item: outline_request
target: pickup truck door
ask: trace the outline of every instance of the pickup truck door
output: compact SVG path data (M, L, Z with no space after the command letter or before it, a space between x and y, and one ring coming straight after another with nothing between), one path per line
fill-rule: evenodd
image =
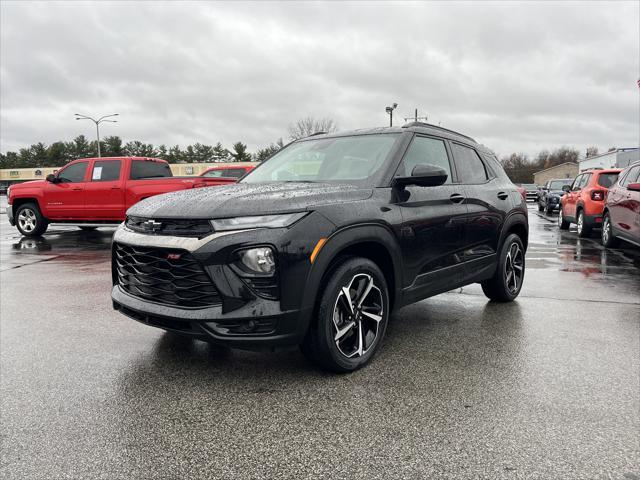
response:
M120 221L124 218L125 212L125 193L123 187L123 175L122 160L93 160L91 167L91 173L85 187L85 192L86 216L91 219Z
M61 170L56 174L57 182L47 182L44 189L45 215L51 219L67 219L84 218L85 214L84 210L85 204L85 189L87 173L89 161L73 162Z

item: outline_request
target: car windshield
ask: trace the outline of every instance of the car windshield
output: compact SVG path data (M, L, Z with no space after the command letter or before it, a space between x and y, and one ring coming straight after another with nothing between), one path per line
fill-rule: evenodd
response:
M598 184L603 187L605 188L609 188L617 181L619 174L619 173L615 172L617 173L603 173L599 175L598 180Z
M559 180L550 182L549 187L550 190L561 190L564 185L571 185L571 184L573 180L571 179L567 179L565 180Z
M400 134L376 134L329 138L321 138L297 142L283 149L242 179L240 183L289 182L321 182L344 181L362 181L370 178L377 173L389 154Z

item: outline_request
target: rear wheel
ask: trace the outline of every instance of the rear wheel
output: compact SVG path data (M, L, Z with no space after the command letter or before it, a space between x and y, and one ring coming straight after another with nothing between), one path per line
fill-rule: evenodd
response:
M316 319L310 327L301 347L305 356L324 369L341 373L354 371L369 362L379 347L385 334L389 312L389 297L385 278L378 266L366 258L355 257L346 260L331 272L318 306Z
M611 218L609 212L605 212L603 218L603 222L601 234L601 238L603 246L607 248L613 248L619 245L619 239L614 235L611 222Z
M15 220L16 226L22 235L29 237L40 236L48 229L48 221L41 213L37 204L33 203L27 203L19 206L15 214Z
M578 236L583 238L591 236L591 227L586 224L584 212L580 210L577 217L577 230Z
M562 205L559 210L558 219L558 224L560 229L563 230L568 230L570 225L570 223L565 220L564 217Z
M501 302L509 302L514 300L519 294L523 284L525 269L525 253L523 244L519 236L515 234L511 234L505 239L500 253L498 265L492 278L486 281L481 283L482 290L490 300Z

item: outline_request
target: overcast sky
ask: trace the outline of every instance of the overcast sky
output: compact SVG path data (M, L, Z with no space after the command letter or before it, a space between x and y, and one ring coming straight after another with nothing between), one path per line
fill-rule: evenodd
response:
M161 144L221 143L228 147L240 139L252 150L286 136L288 124L303 116L332 117L342 130L385 125L389 121L384 107L397 101L396 126L417 107L430 121L475 137L501 155L519 150L534 155L541 149L567 145L583 149L594 144L602 150L612 146L639 146L640 92L637 83L640 73L639 2L511 3L276 3L132 3L17 3L1 2L1 99L0 150L4 152L42 141L70 140L80 133L94 139L92 123L73 120L76 112L94 116L119 112L119 124L104 124L101 134Z

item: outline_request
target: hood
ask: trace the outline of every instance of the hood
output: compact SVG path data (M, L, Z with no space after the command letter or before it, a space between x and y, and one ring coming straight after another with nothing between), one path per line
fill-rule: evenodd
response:
M127 215L149 218L218 218L273 214L308 210L321 205L350 202L367 199L372 195L372 189L345 184L301 183L293 182L289 183L280 182L276 183L239 184L191 189L151 197L136 204L127 211Z
M562 190L552 190L548 192L548 195L562 196L567 192L565 192Z
M46 183L46 180L31 180L33 181L29 181L13 184L11 186L11 190L14 191L18 190L22 188L27 188L32 187L37 185L41 185Z

